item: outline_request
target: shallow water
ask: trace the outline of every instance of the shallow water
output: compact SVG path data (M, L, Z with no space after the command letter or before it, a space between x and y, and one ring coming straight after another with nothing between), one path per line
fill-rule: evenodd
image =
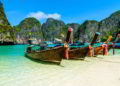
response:
M0 82L1 80L0 85L1 86L16 86L13 84L17 83L15 84L20 83L17 81L23 82L23 80L29 79L30 76L32 78L33 75L36 76L36 73L40 73L38 74L43 75L46 73L50 70L54 70L52 69L57 66L46 65L39 63L35 63L37 62L32 61L29 59L24 57L24 50L26 46L22 45L17 45L15 46L0 46ZM49 67L53 67L53 68L51 68ZM57 67L59 68L58 65ZM46 69L50 69L48 70ZM45 72L42 72L43 71ZM11 85L10 84L11 82Z
M22 45L16 45L14 46L0 46L0 86L21 86L19 85L26 86L50 86L48 85L56 86L60 85L62 83L69 81L70 78L73 78L77 71L74 70L78 69L78 67L74 65L80 65L85 63L82 61L73 61L63 60L61 66L53 64L48 64L41 62L40 63L36 62L33 61L25 57L24 56L24 50L26 46ZM71 75L69 77L63 78L67 75ZM86 66L90 66L88 65L84 65L86 69ZM55 82L53 81L58 80ZM70 74L73 73L73 75ZM60 80L61 79L63 80Z
M37 63L33 61L32 61L29 59L25 57L24 56L24 50L26 49L27 45L16 45L14 46L0 46L0 70L2 66L3 67L16 67L14 68L25 66L23 67L27 67L29 64L29 66L38 65L45 64L43 62L39 63ZM116 54L120 54L120 50L118 48L116 51ZM113 50L112 49L109 51L109 55L112 55Z
M40 63L36 62L33 61L25 57L24 56L24 49L28 46L24 45L17 45L13 46L0 46L0 86L61 86L62 85L66 86L70 86L69 82L73 86L75 80L76 82L78 77L79 78L83 76L81 76L93 63L97 63L95 61L89 60L91 61L69 60L63 60L61 64L61 66L56 65L52 64L48 64L41 62ZM111 56L112 54L112 49L110 52ZM118 52L119 54L120 52L120 51Z

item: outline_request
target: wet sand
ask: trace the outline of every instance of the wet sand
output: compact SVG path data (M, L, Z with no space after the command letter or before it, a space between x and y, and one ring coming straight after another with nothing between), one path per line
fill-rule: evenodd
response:
M28 59L25 60L27 61L21 61L15 62L17 61L12 61L12 65L9 65L9 63L5 63L5 61L0 61L0 86L120 86L120 55L111 56L113 55L109 56L88 57L84 60L86 61L74 60L63 60L60 66L52 64L43 64L34 62Z

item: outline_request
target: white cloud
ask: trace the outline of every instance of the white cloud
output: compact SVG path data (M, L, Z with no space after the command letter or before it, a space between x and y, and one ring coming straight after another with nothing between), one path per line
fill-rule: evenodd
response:
M34 17L39 20L43 19L52 18L56 19L60 19L61 15L57 13L49 14L45 14L44 12L38 11L40 12L35 12L29 13L27 17Z

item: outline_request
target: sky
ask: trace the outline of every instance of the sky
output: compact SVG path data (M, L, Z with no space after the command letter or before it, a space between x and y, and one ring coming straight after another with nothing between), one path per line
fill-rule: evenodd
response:
M112 13L118 10L120 10L120 0L2 0L3 3L4 1L4 8L9 21L13 26L19 24L24 18L33 17L37 18L41 23L43 23L45 22L47 18L52 18L64 21L66 23L82 23L86 20L95 20L99 21L110 16Z

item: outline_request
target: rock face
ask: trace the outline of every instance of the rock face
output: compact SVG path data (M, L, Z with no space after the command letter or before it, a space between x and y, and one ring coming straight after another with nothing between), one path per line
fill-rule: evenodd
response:
M7 18L5 13L4 12L4 7L2 2L0 2L0 24L9 25L10 25Z
M77 39L78 39L82 42L91 42L95 32L98 31L99 23L96 21L93 20L89 21L91 20L87 21L89 20L86 21L82 24L80 25L76 33L77 37L76 35Z
M62 21L61 20L57 20L50 18L47 19L46 22L41 25L39 20L38 20L34 18L27 18L20 22L20 24L16 26L14 26L14 32L16 32L17 39L18 38L25 39L31 37L37 38L40 39L48 40L50 41L55 39L53 38L61 38L61 36L64 36L64 38L66 37L68 29L68 27L72 27L74 29L73 31L74 41L79 40L82 42L91 42L96 31L101 33L100 39L101 37L101 41L106 41L109 35L112 35L112 33L116 33L120 31L120 11L118 11L114 13L107 18L99 22L95 20L88 20L83 23L84 24L80 24L72 23L66 24ZM0 3L0 24L5 25L9 25L9 23L4 12L3 4ZM11 32L9 30L3 29L7 32ZM2 31L1 29L0 27L0 31Z
M50 18L48 18L46 22L43 24L41 29L42 29L44 39L47 40L53 40L56 36L58 39L63 32L63 28L64 30L65 25L63 21L57 20Z
M120 11L118 11L114 13L107 18L103 20L102 20L99 22L92 20L85 21L83 24L82 23L78 29L76 34L78 35L75 37L81 41L85 41L86 43L86 41L91 42L92 38L93 38L94 34L96 31L101 33L101 37L100 35L101 41L106 41L109 35L112 35L112 33L116 33L120 31Z
M100 39L101 37L101 41L106 41L109 35L112 35L112 33L116 33L116 32L120 31L120 11L118 11L114 13L107 18L103 20L102 20L99 22L95 20L88 20L84 22L84 23L80 25L81 24L72 23L66 24L62 21L53 19L52 18L48 18L46 22L44 24L43 22L42 28L41 26L39 23L39 21L36 21L36 20L32 18L33 19L26 19L19 24L18 26L20 27L20 33L23 33L22 36L27 37L25 36L24 36L26 32L27 34L31 32L31 33L34 38L34 32L40 32L37 34L42 34L44 39L47 40L53 40L55 38L60 38L61 34L64 35L64 39L65 38L67 34L68 27L72 27L74 29L73 32L74 41L76 40L80 40L82 42L91 42L94 36L95 32L100 32L101 34ZM40 35L37 37L41 37ZM28 38L29 35L27 35ZM40 28L38 27L41 27L41 28ZM27 29L28 28L30 29Z
M11 40L11 41L15 39L14 36L13 30L12 27L8 21L8 20L4 12L4 8L3 3L0 2L0 39L4 41L8 41Z
M41 25L39 21L39 20L36 19L32 17L30 18L26 18L22 21L21 21L19 25L15 26L14 29L16 33L17 38L26 39L30 38L28 37L38 38L42 38Z
M100 26L98 31L101 32L102 36L106 35L110 35L115 32L119 32L120 30L120 11L118 11L116 12L111 15L109 15L111 16L107 18L101 21L100 20L99 26Z
M20 24L16 26L14 26L14 30L16 33L17 38L24 39L26 39L30 37L30 36L32 37L39 38L43 38L45 40L53 41L55 37L56 38L64 38L60 36L63 36L63 34L65 39L67 34L68 28L68 27L72 27L74 29L73 32L74 30L74 35L76 35L77 30L79 26L79 24L73 23L65 25L65 23L63 21L57 20L50 18L49 17L45 23L43 23L42 28L40 23L37 19L33 18L27 18L25 19L24 20L20 22Z

